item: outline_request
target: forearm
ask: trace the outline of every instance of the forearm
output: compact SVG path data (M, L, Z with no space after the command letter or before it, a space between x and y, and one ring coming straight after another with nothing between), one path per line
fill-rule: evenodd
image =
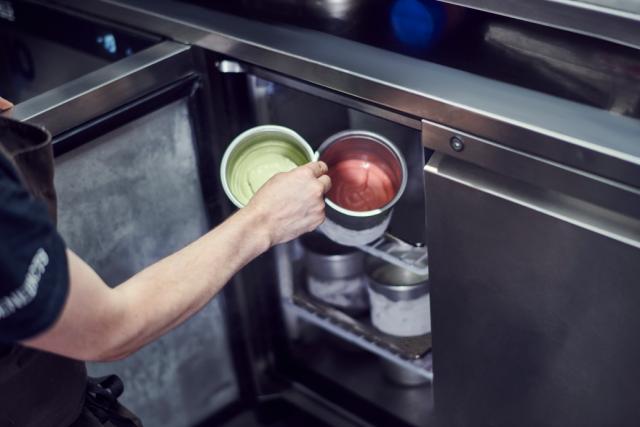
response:
M135 351L179 324L198 311L215 296L236 272L257 256L268 249L270 244L268 236L256 213L243 209L210 232L181 250L144 270L114 289L121 304L127 307L124 314L127 321L120 324L117 342L112 343L109 358L118 358Z
M238 270L273 244L285 242L317 227L324 219L324 207L323 196L331 185L324 164L316 161L284 174L278 174L263 186L248 205L212 231L178 252L149 267L112 290L102 281L95 271L71 251L67 251L69 266L69 290L65 305L57 321L47 331L22 342L29 346L78 359L103 361L125 357L179 324L195 313L211 300Z
M0 112L9 109L13 107L13 104L9 101L1 97L0 98Z

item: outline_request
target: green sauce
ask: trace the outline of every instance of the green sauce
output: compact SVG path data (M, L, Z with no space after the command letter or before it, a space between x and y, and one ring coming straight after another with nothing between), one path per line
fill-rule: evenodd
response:
M300 148L287 141L267 139L244 147L234 154L230 160L227 175L228 187L242 205L246 205L254 194L272 177L277 173L290 171L296 167L309 162L308 155Z

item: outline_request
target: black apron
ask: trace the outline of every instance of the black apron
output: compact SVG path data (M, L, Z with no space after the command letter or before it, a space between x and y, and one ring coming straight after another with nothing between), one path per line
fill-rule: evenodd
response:
M10 426L23 427L50 427L129 426L141 425L138 420L117 403L116 399L122 391L122 383L114 376L88 381L84 362L17 345L0 346L0 427ZM8 158L17 169L25 186L35 197L44 201L54 222L57 218L56 195L53 183L53 157L50 134L41 128L0 117L0 154Z

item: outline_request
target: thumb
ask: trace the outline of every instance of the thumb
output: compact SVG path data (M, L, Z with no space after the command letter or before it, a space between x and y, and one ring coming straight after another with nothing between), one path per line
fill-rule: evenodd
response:
M314 162L310 162L303 166L311 170L316 178L326 174L328 172L328 168L327 164L322 161L318 161Z

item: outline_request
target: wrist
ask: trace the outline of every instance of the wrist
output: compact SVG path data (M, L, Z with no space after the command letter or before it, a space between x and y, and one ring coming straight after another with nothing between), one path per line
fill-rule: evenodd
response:
M237 215L241 216L244 222L244 227L252 233L251 238L255 241L260 253L265 252L273 246L273 241L269 218L267 214L260 209L252 205L248 205L238 211Z

